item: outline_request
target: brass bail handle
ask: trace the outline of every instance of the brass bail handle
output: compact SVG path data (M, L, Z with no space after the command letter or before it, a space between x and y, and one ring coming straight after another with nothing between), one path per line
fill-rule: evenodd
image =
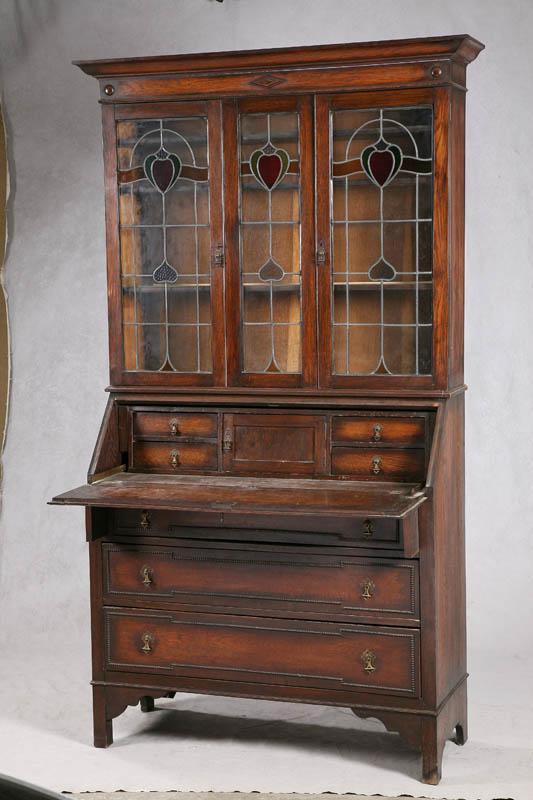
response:
M152 585L153 581L153 570L149 566L145 565L141 568L141 576L144 586L148 587Z
M177 450L172 450L170 454L170 464L174 470L177 468L179 464L179 454Z
M174 418L169 421L170 434L173 436L177 436L179 432L178 425L178 420Z
M371 579L365 579L361 586L361 597L364 599L371 599L374 593L375 589L375 585Z
M361 661L364 671L369 674L373 673L376 669L376 656L374 652L368 649L363 652L361 657Z
M372 441L377 442L381 440L383 431L383 427L380 423L376 423L373 428Z
M152 652L153 648L154 639L153 635L147 632L143 634L141 638L142 643L142 647L141 651L147 654Z
M373 521L369 519L365 519L363 523L363 535L366 539L372 537L375 531Z
M140 525L143 530L148 530L146 529L150 528L151 522L150 514L148 511L144 510L141 512L141 516Z
M372 462L371 471L374 474L379 474L382 470L381 463L382 465L382 460L381 458L376 456L372 458Z

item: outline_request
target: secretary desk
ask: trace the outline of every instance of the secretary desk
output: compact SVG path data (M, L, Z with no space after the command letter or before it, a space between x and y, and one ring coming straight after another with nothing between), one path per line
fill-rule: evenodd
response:
M358 717L375 717L422 752L422 780L438 783L445 740L463 744L467 734L465 622L463 306L465 70L483 45L464 35L384 42L82 62L77 66L98 79L103 118L111 386L86 485L54 498L53 503L85 506L90 556L95 747L112 744L112 720L132 704L154 711L154 699L187 692L351 707Z

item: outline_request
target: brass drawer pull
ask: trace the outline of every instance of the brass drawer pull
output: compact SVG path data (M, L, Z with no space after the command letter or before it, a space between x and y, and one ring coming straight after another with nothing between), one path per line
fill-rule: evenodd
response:
M372 520L366 519L363 523L363 535L366 539L372 537L375 531L374 528L374 524Z
M177 436L179 432L178 425L178 420L176 419L171 419L169 422L170 434L173 436Z
M153 649L154 639L153 635L147 632L143 634L141 638L142 644L142 649L141 647L142 652L147 653L145 654L151 653Z
M149 529L151 525L151 521L150 514L148 511L143 511L142 510L141 515L140 525L143 530L145 530Z
M140 574L141 574L143 584L148 588L153 582L153 570L149 566L145 565L141 568Z
M374 652L370 650L366 650L362 653L361 660L364 671L369 674L373 673L376 669L376 656Z
M378 473L379 475L382 470L381 463L382 465L382 460L381 458L376 456L377 457L373 457L372 461L371 472L377 475Z
M374 593L375 589L375 585L372 580L366 579L361 586L361 597L364 599L371 599Z
M179 466L179 461L178 457L179 455L178 450L172 450L170 454L170 464L174 470L175 469Z
M381 440L383 431L383 426L378 423L374 425L373 430L372 441L377 442Z
M316 255L316 261L318 265L323 265L326 260L326 251L324 241L320 241L317 248Z

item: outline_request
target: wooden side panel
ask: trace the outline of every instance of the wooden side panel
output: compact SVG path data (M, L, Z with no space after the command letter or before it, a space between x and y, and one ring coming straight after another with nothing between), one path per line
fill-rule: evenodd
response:
M436 682L436 702L441 702L466 674L466 620L464 475L464 395L460 394L449 400L441 451L437 462L433 501L434 519L434 555ZM430 581L432 576L425 574L423 580Z
M96 445L93 454L88 472L88 482L92 481L96 475L109 472L121 467L121 456L119 444L119 433L118 408L113 398L109 397L104 414Z
M450 170L450 272L450 332L449 355L449 387L461 386L464 381L464 247L465 225L464 211L465 177L465 93L454 89L451 94Z

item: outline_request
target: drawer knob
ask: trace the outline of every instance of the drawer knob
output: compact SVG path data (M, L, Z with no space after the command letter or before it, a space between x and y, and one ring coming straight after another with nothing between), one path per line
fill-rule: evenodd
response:
M170 454L170 464L174 470L175 469L177 468L179 464L179 460L178 458L179 454L177 450L172 450Z
M364 671L369 674L373 673L376 669L376 656L374 652L370 650L365 650L362 654L361 661Z
M169 422L169 426L171 435L174 436L178 435L179 431L178 426L178 420L176 419L171 419Z
M381 458L376 456L372 458L371 472L377 475L378 473L379 475L382 470L381 463L382 465L382 460Z
M378 424L375 424L373 428L372 441L377 442L381 440L382 436L383 428L381 424L377 423Z
M372 537L375 531L374 528L374 524L372 520L366 519L363 523L363 535L366 539Z
M143 511L142 510L141 515L140 525L143 530L146 530L150 528L151 522L150 513L147 511Z
M153 582L153 570L149 566L145 565L141 568L141 575L143 584L147 587L151 586Z
M147 632L143 634L141 638L142 644L142 649L141 647L142 652L147 653L145 654L151 653L153 649L154 639L153 635Z
M366 579L361 585L361 597L364 599L371 599L374 593L375 589L375 585L372 580Z

